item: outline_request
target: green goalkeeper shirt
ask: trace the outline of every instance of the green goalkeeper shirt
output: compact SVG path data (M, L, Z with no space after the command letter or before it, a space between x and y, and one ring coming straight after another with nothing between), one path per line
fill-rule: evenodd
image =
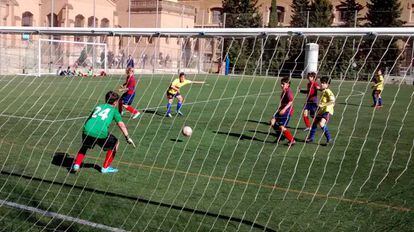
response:
M95 107L94 111L88 119L84 125L83 132L85 134L97 138L106 138L108 135L108 129L113 119L117 123L122 121L122 117L118 111L115 107L109 104L102 104Z

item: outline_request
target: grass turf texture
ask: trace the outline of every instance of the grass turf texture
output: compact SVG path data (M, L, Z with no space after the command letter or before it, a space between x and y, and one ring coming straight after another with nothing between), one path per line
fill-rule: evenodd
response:
M104 94L124 81L123 77L115 76L102 78L22 77L1 76L0 158L1 162L0 199L34 207L126 230L201 231L294 230L361 230L408 231L414 227L413 167L412 154L414 127L413 108L411 100L412 86L387 85L383 94L384 107L376 112L372 107L370 83L332 82L331 88L338 96L334 114L329 125L332 134L335 138L334 144L327 147L300 142L306 137L300 111L306 98L296 90L299 86L305 89L306 81L294 80L291 86L296 95L294 116L289 124L299 142L290 148L281 143L275 143L274 133L269 129L268 122L278 104L280 93L280 82L274 78L232 77L197 75L196 79L208 84L185 86L181 92L186 98L182 117L165 118L165 91L172 79L171 75L148 75L141 78L134 103L144 113L139 120L131 120L128 113L123 117L138 148L134 149L126 144L117 128L112 127L113 132L122 142L113 165L121 170L113 175L104 175L97 171L105 156L98 148L88 151L84 166L78 174L69 174L65 167L69 165L80 146L82 125L96 103L102 103ZM0 227L4 230L40 230L44 228L74 231L96 231L97 229L71 222L53 219L37 214L2 206L0 210ZM190 139L179 134L184 125L192 126L194 133Z

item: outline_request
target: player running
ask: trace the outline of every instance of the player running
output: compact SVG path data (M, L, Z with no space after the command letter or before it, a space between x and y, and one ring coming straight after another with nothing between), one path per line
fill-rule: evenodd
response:
M135 96L136 82L136 80L134 74L134 68L130 67L126 69L126 80L124 84L121 87L120 91L125 93L122 94L120 103L119 107L119 111L122 115L123 107L133 115L133 117L131 118L135 119L140 116L140 112L138 110L131 106Z
M300 93L304 93L307 94L307 99L304 107L303 114L303 119L305 123L306 127L304 131L307 131L311 129L311 123L309 117L309 116L313 119L317 110L318 106L318 99L317 92L320 88L316 80L317 79L316 74L315 72L309 72L307 76L308 80L307 89L305 90L300 90Z
M293 136L287 127L289 121L293 114L293 102L294 98L293 96L293 92L290 87L290 79L287 77L281 79L281 86L282 92L279 106L276 112L270 121L270 126L276 131L277 137L277 141L285 140L283 139L288 138L288 145L291 146L295 144L296 142Z
M381 70L378 70L374 78L374 85L372 86L373 92L372 91L373 103L372 107L374 107L377 109L382 108L382 99L381 94L384 88L384 78Z
M113 120L115 121L123 134L127 142L135 147L133 140L129 137L127 129L125 125L122 121L122 117L116 108L119 100L119 96L116 92L109 91L105 96L105 103L97 106L86 121L83 127L82 141L82 145L75 159L75 161L72 167L72 171L76 172L79 171L80 167L88 149L92 149L97 144L105 151L107 151L105 160L101 169L101 173L114 173L119 170L110 166L118 149L119 142L116 137L108 132L108 128Z
M187 80L185 75L182 71L179 75L179 78L175 79L170 85L166 93L166 97L168 101L167 106L166 118L167 117L172 117L171 113L171 109L174 98L177 98L178 101L176 110L177 114L182 116L184 114L180 111L184 100L183 96L180 93L180 88L188 84L193 84L191 83L198 84L203 84L206 82L202 81L195 81Z
M328 77L322 77L320 81L321 83L321 87L322 92L320 102L319 102L317 115L314 121L313 121L311 130L306 142L309 143L313 142L318 124L323 131L326 138L326 145L330 144L331 139L331 135L328 129L327 125L329 121L331 115L333 115L334 111L335 97L333 93L329 88L330 80Z

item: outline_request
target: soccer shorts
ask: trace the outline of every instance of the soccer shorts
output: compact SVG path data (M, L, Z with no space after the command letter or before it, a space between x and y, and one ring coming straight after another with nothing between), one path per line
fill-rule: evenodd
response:
M330 114L327 112L319 114L318 114L315 119L314 123L319 123L323 117L326 121L326 123L328 123L330 119Z
M121 96L122 102L125 105L131 105L134 99L135 95L135 93L133 94L129 94L125 93Z
M308 110L311 117L314 117L316 112L317 112L318 106L318 104L317 103L309 102L305 104L304 109L304 110Z
M166 93L167 98L170 99L175 98L181 95L180 94L180 93L173 94L168 91Z
M98 145L105 151L114 149L117 143L118 139L114 136L111 134L110 134L105 138L97 138L83 134L82 135L82 147L85 148L92 149L96 146L94 145Z
M276 129L281 126L287 126L289 122L291 116L290 111L290 109L288 109L283 115L278 112L275 114L274 114L273 118L277 120L276 121L274 127Z
M379 95L378 96L380 95L382 91L380 90L373 90L372 95L373 96Z

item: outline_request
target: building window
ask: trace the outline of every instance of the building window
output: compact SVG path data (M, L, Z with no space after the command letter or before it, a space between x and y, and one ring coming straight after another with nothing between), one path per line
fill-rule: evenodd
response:
M95 17L92 16L88 18L88 27L97 27L98 25L98 19Z
M85 23L85 17L82 15L78 14L75 18L75 22L74 26L77 27L84 27ZM79 36L75 36L74 39L74 40L79 42L82 41L83 43L83 37Z
M339 22L345 22L349 19L353 20L353 17L357 16L359 11L363 10L363 6L359 4L358 4L353 7L349 9L346 5L342 4L335 7L338 12L338 18ZM356 13L357 15L354 14Z
M33 14L30 12L24 12L22 15L22 26L33 26Z
M410 21L413 22L414 20L414 4L412 4L411 7L411 12Z
M221 24L222 22L222 8L212 8L211 10L210 8L211 16L211 23L214 24Z
M49 28L50 27L52 27L52 19L53 19L53 27L58 27L59 24L57 15L55 14L53 14L53 18L51 16L51 14L49 14L47 15L48 21Z

